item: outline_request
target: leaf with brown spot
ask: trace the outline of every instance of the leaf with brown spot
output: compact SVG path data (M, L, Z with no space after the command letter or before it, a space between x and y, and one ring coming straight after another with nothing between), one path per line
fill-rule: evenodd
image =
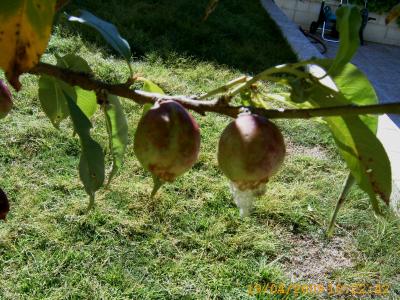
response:
M391 169L391 165L386 152L382 144L376 136L377 126L376 116L349 116L345 117L335 116L323 118L327 123L337 145L339 152L345 161L359 187L369 195L372 206L375 211L379 212L378 196L387 204L389 204L392 188ZM328 107L342 105L365 105L377 103L377 97L375 91L366 77L354 66L350 64L345 64L336 75L331 77L325 76L320 77L325 73L318 74L318 78L322 78L318 84L316 80L309 101L316 107ZM318 60L315 62L327 72L333 64L332 60ZM316 68L311 68L311 70L316 70ZM327 81L328 77L331 81Z
M8 213L10 209L9 204L9 202L7 196L4 191L0 188L0 220L5 220Z
M21 86L19 81L19 77L22 73L26 72L36 65L47 46L51 31L55 9L56 0L0 0L0 68L4 70L8 80L15 89L19 90Z

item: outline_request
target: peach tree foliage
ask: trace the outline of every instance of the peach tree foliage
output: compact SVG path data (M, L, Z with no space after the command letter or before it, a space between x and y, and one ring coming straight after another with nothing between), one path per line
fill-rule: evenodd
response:
M96 191L109 184L123 164L125 150L128 143L128 124L119 99L130 99L145 107L135 138L135 152L144 168L152 173L155 185L152 196L164 182L171 181L191 167L196 160L200 141L196 121L185 109L192 110L203 115L207 112L217 113L240 119L239 133L232 129L235 123L230 124L220 143L219 161L225 174L234 181L243 183L252 194L249 201L265 184L284 158L284 143L279 140L280 130L270 121L275 118L299 118L322 117L330 129L339 151L350 171L331 221L331 229L337 213L353 183L357 183L368 195L374 210L379 213L379 199L388 205L392 187L390 162L382 145L376 137L377 127L377 114L388 112L400 113L399 104L379 105L375 91L364 74L349 62L359 46L358 30L361 21L358 9L351 6L342 6L337 12L340 41L339 50L335 59L315 59L273 67L253 76L243 76L205 94L191 97L165 95L161 88L146 78L135 77L131 65L132 54L129 44L119 33L115 26L84 10L80 10L72 14L64 14L69 21L89 26L102 35L109 45L125 59L131 75L124 83L112 85L97 79L88 63L83 58L72 53L61 57L56 55L57 65L50 65L40 62L40 57L46 49L55 13L65 1L47 0L1 0L0 5L0 68L4 70L7 79L17 92L22 88L18 77L24 72L39 75L39 96L41 107L53 125L58 129L61 122L70 121L80 141L81 151L79 166L79 176L90 199L89 209L93 206ZM292 90L284 105L293 109L269 109L269 104L258 88L262 80L274 81L287 86ZM99 143L91 137L91 118L99 110L104 114L112 164L110 171L106 172L104 152ZM228 158L223 156L236 155L232 147L241 147L260 160L260 167L252 174L245 159L238 157ZM0 83L0 117L5 117L13 105L7 85ZM141 90L130 89L135 80L144 83ZM216 1L212 1L206 11L206 18L215 8ZM0 207L6 207L7 197L3 195ZM240 162L235 166L229 166L229 160ZM234 105L232 98L239 99L241 105ZM275 146L277 153L272 153Z

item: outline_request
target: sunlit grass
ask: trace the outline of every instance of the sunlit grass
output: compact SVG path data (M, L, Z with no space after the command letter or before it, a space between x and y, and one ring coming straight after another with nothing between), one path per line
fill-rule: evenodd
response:
M218 137L230 119L212 114L204 117L194 114L201 127L202 141L200 157L193 169L173 183L165 185L154 200L150 200L151 178L140 166L134 155L132 141L136 125L141 115L141 107L128 100L123 102L130 126L130 140L125 164L109 190L102 190L98 193L95 210L85 215L88 200L78 179L79 141L73 135L69 122L64 122L58 132L40 110L37 94L37 77L23 76L23 91L15 96L16 107L8 118L0 121L0 186L9 194L12 209L7 223L0 223L0 299L249 299L246 288L253 283L289 283L295 270L289 268L292 251L300 240L309 239L327 247L333 247L325 237L324 231L346 175L346 171L324 124L305 120L276 122L283 130L289 153L281 172L269 182L266 195L257 200L252 218L241 220L231 197L227 181L218 169L216 155ZM351 267L330 269L321 275L326 282L363 283L390 283L393 300L399 292L400 255L400 222L391 215L385 220L376 218L372 212L366 195L355 187L338 218L337 238L346 243L340 251L351 260ZM241 75L240 67L226 65L178 52L160 54L150 51L133 62L134 71L154 81L170 94L199 94ZM110 82L124 82L129 73L124 62L106 52L98 52L98 45L87 42L77 35L58 29L52 39L44 61L54 62L53 53L64 54L73 52L85 58L99 77ZM107 143L103 117L99 111L93 119L95 138L105 147ZM300 251L305 256L315 245L311 244ZM315 266L326 264L324 259L315 257ZM311 279L302 282L317 283ZM307 294L303 299L313 298Z

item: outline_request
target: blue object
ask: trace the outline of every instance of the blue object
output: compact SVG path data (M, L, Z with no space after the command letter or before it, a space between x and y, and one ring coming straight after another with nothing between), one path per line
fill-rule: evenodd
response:
M325 6L324 9L325 21L330 21L335 22L336 20L336 16L334 12L333 14L331 7L329 6Z

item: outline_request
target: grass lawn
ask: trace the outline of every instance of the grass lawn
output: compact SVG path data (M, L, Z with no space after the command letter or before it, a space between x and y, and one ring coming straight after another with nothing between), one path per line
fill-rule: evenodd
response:
M286 139L288 155L281 171L268 185L268 192L258 200L252 217L242 220L229 192L228 183L219 170L216 161L218 137L230 119L212 114L205 117L194 114L201 127L202 141L200 158L192 170L172 184L165 185L154 200L149 200L152 179L140 166L134 155L132 139L142 108L129 101L123 101L130 124L130 143L125 164L109 191L98 192L95 210L88 214L83 213L89 201L78 178L79 142L73 135L69 122L63 122L60 132L54 129L41 110L37 94L37 77L23 76L23 91L15 95L16 107L11 115L0 122L0 185L10 196L12 209L7 223L0 223L0 299L254 299L248 295L248 285L256 284L301 282L308 283L388 284L390 293L385 299L397 299L400 294L400 221L387 211L387 219L376 218L372 212L366 195L355 187L339 216L335 237L330 241L325 238L324 231L347 173L325 125L314 121L296 120L278 122ZM78 1L96 14L114 22L128 39L135 53L134 70L158 83L169 94L199 94L235 78L243 72L254 73L275 64L295 60L293 55L257 1L224 0L206 24L198 23L207 1L174 0L100 1ZM77 53L86 59L99 77L114 82L127 80L128 71L123 61L113 54L90 29L78 35L76 25L61 25L56 28L43 61L54 62L54 54ZM95 138L106 147L107 143L103 117L99 111L93 119ZM322 299L321 295L315 296L304 294L295 299ZM269 89L280 88L267 83Z

